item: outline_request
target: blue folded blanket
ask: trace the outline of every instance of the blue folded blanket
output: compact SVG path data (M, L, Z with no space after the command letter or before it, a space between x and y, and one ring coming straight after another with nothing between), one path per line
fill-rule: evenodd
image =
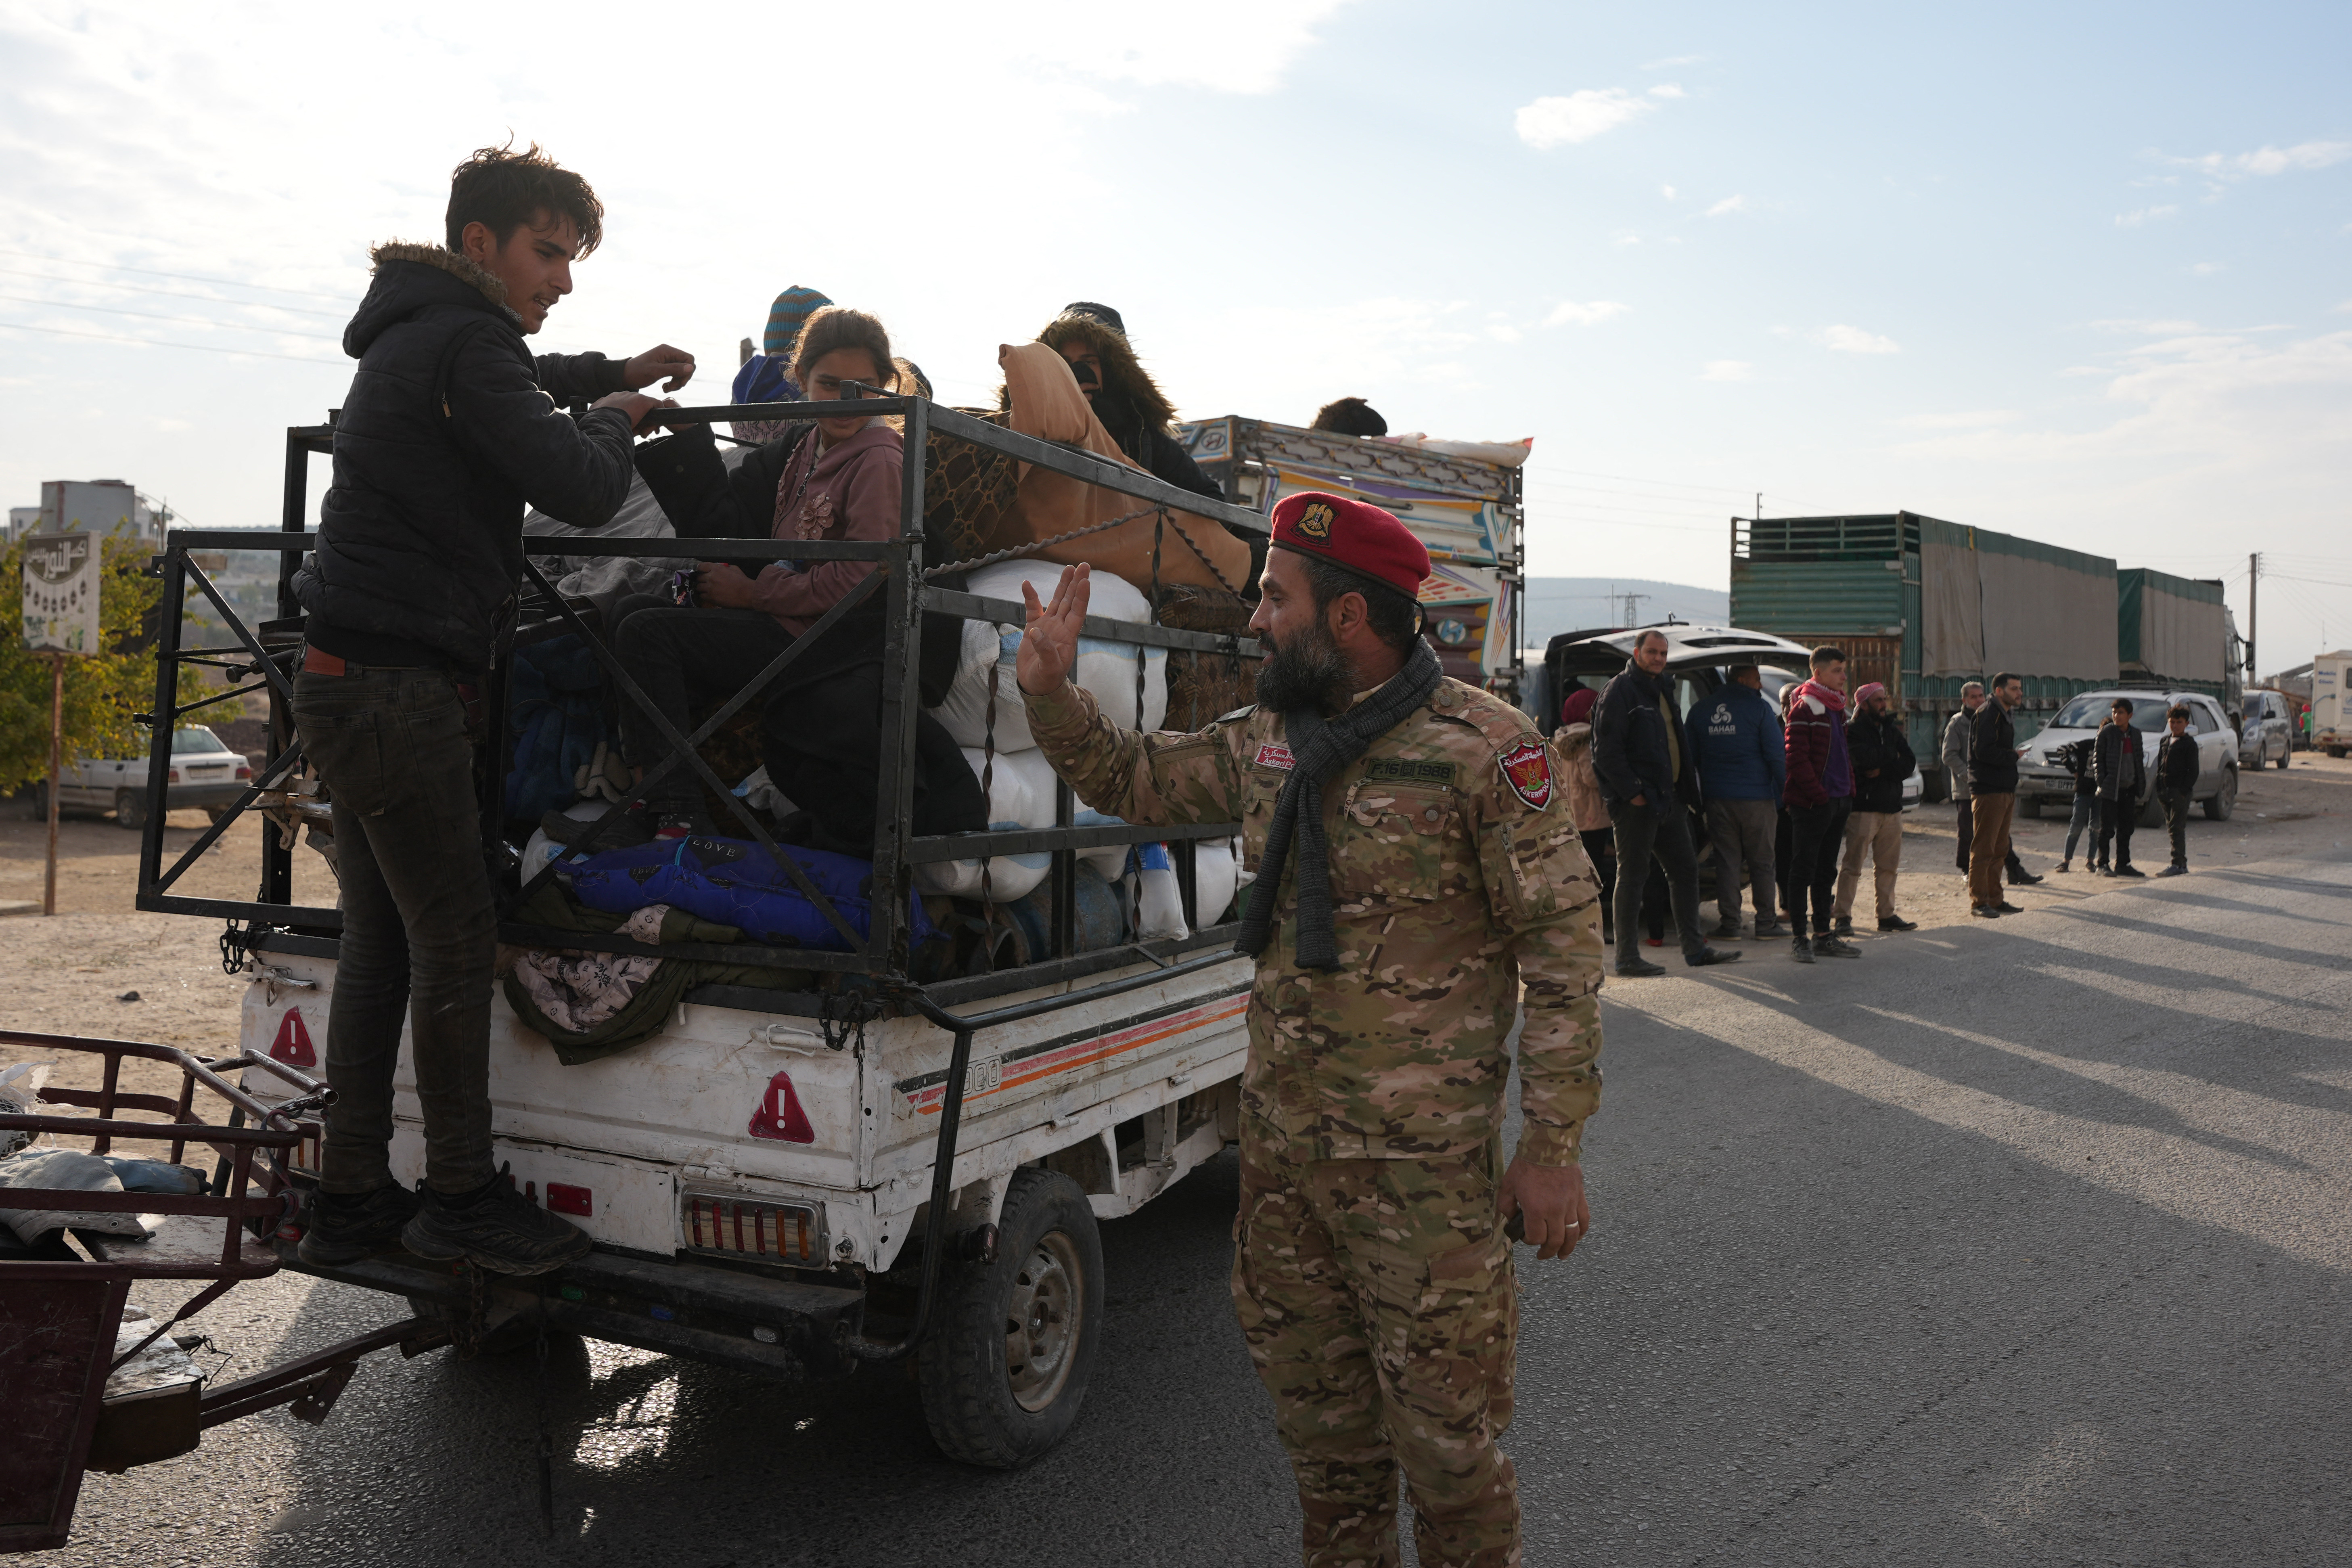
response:
M849 951L852 945L795 886L768 851L751 841L696 837L652 843L565 862L558 874L583 905L611 913L626 913L657 903L681 909L706 921L736 927L754 942L818 951ZM865 859L788 846L785 852L862 940L870 934L872 866ZM910 895L908 910L911 939L918 945L935 934L919 900Z

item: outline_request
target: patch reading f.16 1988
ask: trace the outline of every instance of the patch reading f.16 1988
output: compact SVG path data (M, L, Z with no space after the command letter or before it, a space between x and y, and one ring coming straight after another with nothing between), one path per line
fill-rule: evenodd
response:
M1456 764L1449 762L1393 758L1378 758L1367 763L1364 776L1369 781L1395 782L1433 785L1451 785L1456 778Z

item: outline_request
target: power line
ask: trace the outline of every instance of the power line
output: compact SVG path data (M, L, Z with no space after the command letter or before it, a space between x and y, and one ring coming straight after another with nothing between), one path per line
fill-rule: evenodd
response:
M266 332L279 336L294 336L317 341L341 342L341 336L293 331L268 326L252 326L181 316L173 316L107 306L78 304L72 302L0 293L0 300L100 312L184 325L193 325L231 331Z
M51 274L10 268L0 268L0 275L46 280L77 288L94 288L225 304L239 309L261 309L338 320L348 318L350 310L332 311L276 304L266 301L239 300L220 296L100 280L63 278Z
M209 284L218 287L236 288L348 302L349 295L299 289L108 263L101 263L0 247L0 254L43 261L55 265L70 265Z
M233 354L249 357L265 357L333 367L337 362L313 356L301 356L215 345L203 345L140 340L9 322L0 322L0 331L27 331L94 341L144 349L182 349Z

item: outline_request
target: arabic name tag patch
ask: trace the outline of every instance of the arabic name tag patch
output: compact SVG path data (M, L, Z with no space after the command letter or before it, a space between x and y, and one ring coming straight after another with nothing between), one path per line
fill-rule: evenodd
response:
M1253 760L1256 765L1287 771L1294 767L1293 755L1286 746L1269 742L1261 743Z
M1528 741L1501 754L1498 760L1503 775L1515 794L1531 808L1539 811L1547 808L1552 797L1553 787L1549 761L1549 750L1541 742Z

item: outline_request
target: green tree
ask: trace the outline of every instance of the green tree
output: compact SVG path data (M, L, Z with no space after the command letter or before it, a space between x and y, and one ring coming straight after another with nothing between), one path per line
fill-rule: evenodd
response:
M63 713L64 757L134 754L146 744L146 732L132 719L152 706L156 658L149 633L163 595L163 581L147 574L152 551L136 542L109 538L101 541L100 653L66 659ZM48 775L52 680L48 659L24 647L21 610L23 545L19 541L0 553L0 792L9 795ZM178 679L181 702L203 694L197 670L184 665Z

